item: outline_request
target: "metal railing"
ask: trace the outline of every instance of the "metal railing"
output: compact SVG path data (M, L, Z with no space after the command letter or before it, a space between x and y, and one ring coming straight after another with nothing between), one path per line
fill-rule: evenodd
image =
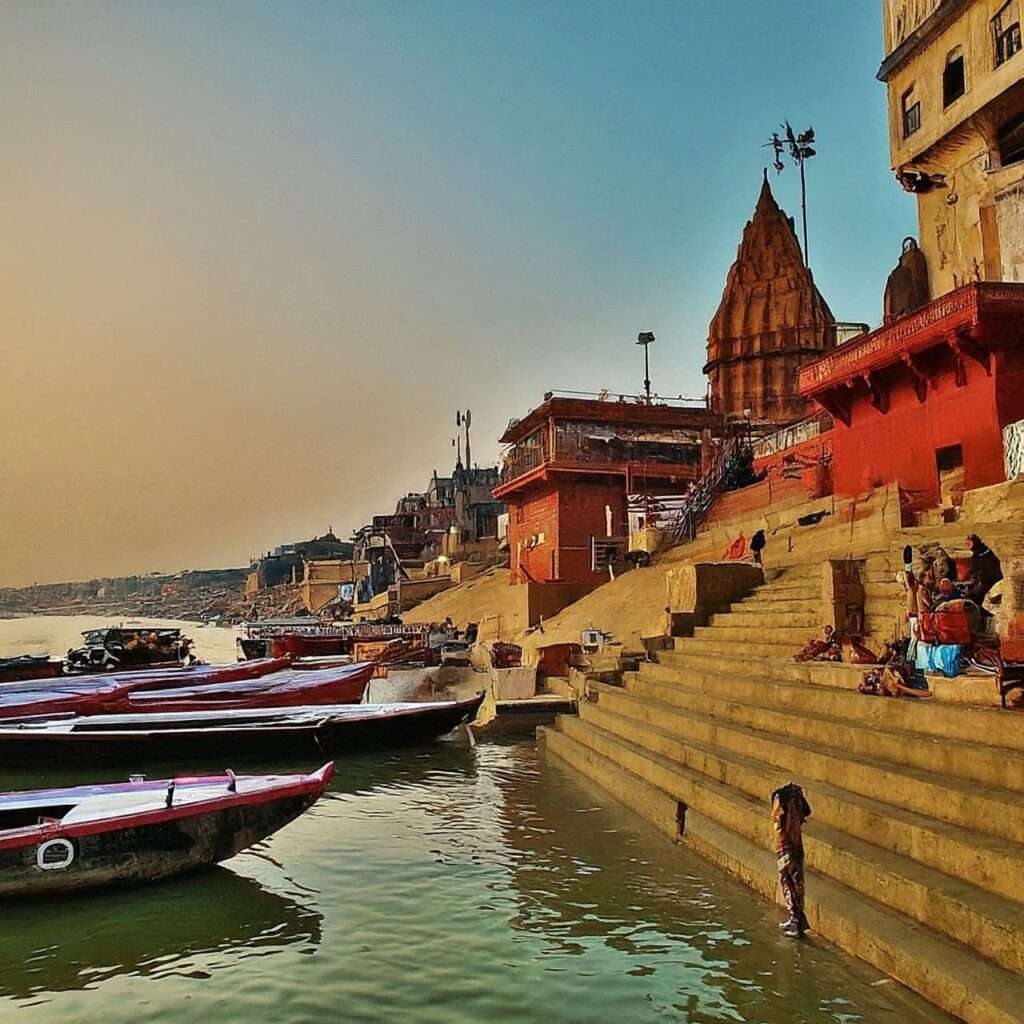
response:
M722 491L727 475L738 457L747 445L747 439L741 434L728 439L716 454L707 470L696 483L693 489L684 495L671 528L675 543L693 540L699 527L708 513L715 499Z
M542 465L546 460L546 451L544 446L539 445L519 446L514 447L503 456L500 474L500 483L504 484Z
M676 408L706 408L706 398L702 396L666 396L654 394L649 401L645 395L634 395L604 390L596 392L579 391L563 389L555 389L544 393L544 401L560 398L607 402L611 403L618 402L633 404L664 406Z

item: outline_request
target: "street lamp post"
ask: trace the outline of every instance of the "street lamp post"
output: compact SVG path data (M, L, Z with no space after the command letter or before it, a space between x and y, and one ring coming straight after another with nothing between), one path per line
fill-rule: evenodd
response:
M812 145L815 141L815 132L810 126L806 131L796 134L787 120L782 126L783 137L774 132L767 144L774 150L774 168L778 174L785 168L781 158L787 150L792 161L798 165L800 170L803 243L805 264L810 269L808 242L805 169L805 161L817 154Z
M655 340L655 336L653 332L640 332L636 344L643 346L644 350L645 372L644 386L646 399L647 404L651 404L651 384L649 370L649 359L648 348Z

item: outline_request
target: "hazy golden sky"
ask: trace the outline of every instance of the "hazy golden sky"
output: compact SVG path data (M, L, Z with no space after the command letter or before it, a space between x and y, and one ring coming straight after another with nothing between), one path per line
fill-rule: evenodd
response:
M0 585L245 563L252 553L324 530L348 531L451 464L455 408L473 408L476 460L493 459L504 423L534 405L549 386L638 391L643 376L635 333L653 328L652 377L661 393L704 393L700 368L707 325L760 183L761 143L783 115L817 123L860 109L864 133L836 141L810 173L820 182L866 151L867 169L844 182L844 208L812 211L812 256L818 239L818 280L838 317L870 320L913 213L886 173L884 99L872 76L878 55L878 15L834 26L834 47L768 97L746 98L743 118L721 116L740 92L712 89L715 62L727 55L755 81L778 76L778 54L761 52L765 25L751 24L737 64L735 30L680 4L293 3L8 2L2 22L0 245ZM788 39L797 50L818 30L792 5ZM840 229L855 272L824 240ZM778 183L780 202L795 210L792 175ZM877 193L870 216L850 218L851 205ZM808 77L828 71L828 84L808 100ZM688 63L678 60L677 43L698 40Z

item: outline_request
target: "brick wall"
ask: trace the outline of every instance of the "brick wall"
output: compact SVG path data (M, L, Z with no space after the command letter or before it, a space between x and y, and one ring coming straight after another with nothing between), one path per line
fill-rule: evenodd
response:
M607 573L593 573L590 568L590 538L606 536L606 506L612 507L613 533L624 535L627 529L625 484L623 478L573 476L565 475L529 491L508 497L510 563L513 583L530 579L541 583L556 580L572 583L590 584L607 580Z
M607 571L595 573L591 571L590 541L592 536L603 537L607 535L606 506L612 507L612 533L623 537L628 531L626 507L625 481L621 478L601 478L593 480L580 476L563 485L559 491L558 575L560 579L571 582L587 583L608 580Z
M509 524L508 533L512 582L517 583L532 579L538 582L545 582L555 578L555 556L558 526L558 491L549 484L508 497ZM543 534L543 540L530 546L531 541L537 541Z

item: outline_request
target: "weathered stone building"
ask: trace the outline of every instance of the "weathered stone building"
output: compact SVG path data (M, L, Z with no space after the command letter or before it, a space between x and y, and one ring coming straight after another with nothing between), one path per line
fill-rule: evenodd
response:
M917 195L921 245L927 261L933 298L971 281L1024 281L1024 73L1019 0L884 0L885 57L877 74L888 89L890 146L893 167L903 187Z
M735 418L743 417L747 409L752 420L785 425L806 416L809 403L799 394L797 379L799 368L835 346L836 330L832 313L810 276L791 220L776 203L766 176L751 220L746 224L736 260L730 269L721 302L708 330L708 359L704 369L709 379L711 411Z

